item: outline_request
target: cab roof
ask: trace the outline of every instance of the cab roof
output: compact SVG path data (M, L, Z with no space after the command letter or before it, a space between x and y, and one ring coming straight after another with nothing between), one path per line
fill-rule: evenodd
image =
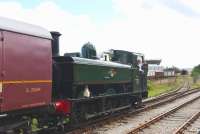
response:
M43 28L39 26L26 23L20 21L12 20L14 19L9 19L4 17L0 17L0 28L1 30L10 31L18 33L30 35L39 37L43 38L52 39L50 32L44 28Z

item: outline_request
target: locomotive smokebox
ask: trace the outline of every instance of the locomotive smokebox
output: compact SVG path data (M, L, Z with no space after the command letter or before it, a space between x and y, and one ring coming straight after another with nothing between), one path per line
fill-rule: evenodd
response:
M61 35L59 32L53 31L51 33L53 39L52 40L52 56L59 56L59 38Z

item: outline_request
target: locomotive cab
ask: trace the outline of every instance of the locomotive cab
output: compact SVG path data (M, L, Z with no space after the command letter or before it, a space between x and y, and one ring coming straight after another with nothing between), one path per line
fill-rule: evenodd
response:
M131 65L132 67L137 69L138 70L136 76L136 81L139 81L138 84L135 81L134 87L140 91L142 90L142 92L141 94L143 98L147 98L148 97L147 84L147 76L148 68L148 64L146 64L144 59L144 55L140 53L135 53L127 51L121 50L110 50L110 54L112 58L111 57L111 61L120 63L125 64Z

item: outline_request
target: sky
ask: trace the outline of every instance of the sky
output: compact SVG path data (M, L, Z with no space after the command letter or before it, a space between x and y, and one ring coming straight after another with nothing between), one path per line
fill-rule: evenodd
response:
M119 49L143 53L147 59L162 59L162 66L176 66L180 68L190 68L196 65L200 64L200 46L200 0L0 0L0 16L11 18L33 24L39 25L51 31L59 31L62 35L60 41L60 48L61 54L68 52L79 52L83 44L89 41L94 44L98 52L99 53L111 49Z

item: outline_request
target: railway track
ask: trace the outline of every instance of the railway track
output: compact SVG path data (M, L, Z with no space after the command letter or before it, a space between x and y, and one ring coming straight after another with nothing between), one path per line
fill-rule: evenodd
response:
M166 112L167 110L177 106L177 105L182 103L185 101L186 101L192 97L193 99L196 95L200 95L200 92L197 92L200 90L197 90L193 92L188 93L190 92L184 93L186 94L179 95L170 100L166 100L166 102L159 102L153 105L142 108L137 110L131 114L127 115L119 120L115 121L109 125L105 125L102 127L92 131L92 133L103 133L107 134L114 133L126 134L127 133L133 129L133 127L139 126L139 124L142 124L148 120L146 119L149 119L157 116L162 113Z
M200 120L198 120L200 115L200 111L198 111L192 115L190 119L189 119L178 128L174 133L175 134L190 133L199 133L200 132L199 127L200 124L198 124L198 126L193 125L192 123L196 121L196 119L198 123ZM187 129L190 125L191 126L190 129L187 130Z
M128 134L143 133L153 134L157 133L168 134L173 134L171 133L177 134L182 133L185 127L186 127L200 115L200 104L199 106L200 100L200 93L199 95L193 98L192 98L185 102L159 115L140 125L129 132Z
M121 113L118 113L114 115L108 116L110 117L105 117L99 120L93 120L93 123L91 122L92 125L89 125L89 128L87 125L84 127L80 129L73 131L69 132L72 134L81 133L102 133L102 131L98 132L98 129L96 132L96 128L103 128L104 129L109 128L109 124L111 124L114 122L119 122L119 124L126 118L130 118L130 116L135 115L142 112L155 108L161 105L163 105L167 103L175 100L178 98L186 96L194 93L199 91L198 89L192 90L185 90L187 88L184 86L190 87L186 84L181 88L177 89L177 90L167 94L154 98L151 100L144 102L146 106L142 108L126 111ZM163 100L161 101L157 102L159 101L157 100ZM127 122L125 121L124 121L125 123ZM184 91L183 89L184 88Z

